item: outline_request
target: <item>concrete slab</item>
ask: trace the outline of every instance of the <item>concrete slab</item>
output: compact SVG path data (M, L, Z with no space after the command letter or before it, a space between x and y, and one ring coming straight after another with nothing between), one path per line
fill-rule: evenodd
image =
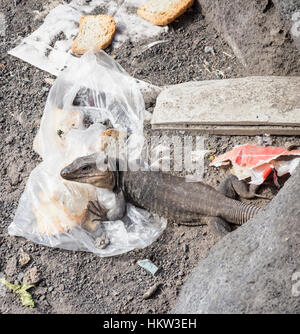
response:
M300 134L300 77L279 77L275 76L259 77L254 76L245 78L192 82L171 86L161 92L157 99L156 106L153 113L152 124L153 128L172 129L184 128L199 129L206 133L255 135L262 133L295 135Z
M194 124L190 125L186 124L172 124L170 125L152 125L152 129L175 130L192 130L196 131L200 135L208 134L215 135L233 135L244 136L242 135L254 136L267 134L271 135L284 136L300 136L300 127L278 126L217 126ZM148 113L145 117L145 119L150 120Z

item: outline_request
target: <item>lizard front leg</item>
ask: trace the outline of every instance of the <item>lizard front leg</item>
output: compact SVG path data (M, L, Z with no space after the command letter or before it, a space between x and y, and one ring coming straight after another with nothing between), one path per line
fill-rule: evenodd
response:
M231 228L229 224L223 219L219 217L210 217L208 221L208 226L211 232L215 235L221 238L228 234L230 231L231 233ZM221 193L227 197L235 199L237 196L236 192L235 192L230 179L228 178L227 178L221 182L217 189L217 191Z
M256 193L260 185L256 185L248 184L243 181L239 180L235 175L229 175L220 185L218 189L218 191L222 193L226 196L235 199L236 199L238 195L239 197L247 199L257 198L270 199L266 197Z
M102 189L102 196L103 202L100 204L98 200L92 201L89 202L87 208L91 213L98 217L92 221L113 221L122 219L126 213L126 204L122 190L121 192L115 193L105 189Z
M101 222L109 220L108 219L107 214L109 210L104 207L104 206L100 204L98 200L94 200L96 201L89 201L88 203L87 210L96 216L98 218L95 218L91 221L97 221Z

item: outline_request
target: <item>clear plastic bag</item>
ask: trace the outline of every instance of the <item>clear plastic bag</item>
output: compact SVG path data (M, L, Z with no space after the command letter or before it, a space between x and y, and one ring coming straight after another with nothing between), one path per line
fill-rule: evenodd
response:
M90 251L101 256L112 256L150 245L162 232L166 226L166 220L128 204L125 216L119 220L97 224L92 221L87 209L88 202L96 199L107 208L118 208L122 202L113 192L90 185L63 180L60 176L60 170L78 157L98 152L101 145L101 135L106 128L105 124L108 120L116 130L131 133L127 144L128 162L135 160L142 156L144 147L143 126L144 102L135 80L126 73L113 59L103 52L96 54L89 52L80 58L79 64L71 66L61 73L50 90L40 128L34 141L34 150L44 159L32 172L20 200L14 219L8 230L11 235L21 236L40 244L72 250ZM103 250L99 245L99 240L104 236L108 238L109 243Z

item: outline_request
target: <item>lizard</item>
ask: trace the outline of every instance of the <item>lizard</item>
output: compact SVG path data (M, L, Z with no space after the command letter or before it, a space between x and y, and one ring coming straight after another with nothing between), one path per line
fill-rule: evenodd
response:
M260 211L258 207L235 200L236 195L247 198L262 197L256 194L256 187L248 189L246 184L239 181L232 175L221 184L218 191L211 186L202 182L186 182L184 177L175 176L166 172L146 170L124 171L119 169L120 161L114 160L114 166L118 168L112 168L107 156L103 157L99 152L90 155L78 158L61 170L60 174L63 179L76 182L86 183L115 192L121 199L124 195L124 200L138 207L166 218L170 218L184 222L191 222L203 216L214 217L217 230L221 228L223 234L230 230L227 223L241 225L253 217ZM112 210L107 209L96 200L88 203L88 210L97 216L99 221L116 220L122 218L126 209L119 211L117 217Z

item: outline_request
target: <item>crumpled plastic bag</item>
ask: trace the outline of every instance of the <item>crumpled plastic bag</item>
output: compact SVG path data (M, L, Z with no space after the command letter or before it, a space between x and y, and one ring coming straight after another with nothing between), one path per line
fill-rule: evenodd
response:
M258 185L263 183L272 171L276 171L276 175L281 176L288 173L292 174L299 163L300 159L300 150L288 150L282 147L268 146L266 147L250 144L237 146L232 150L215 158L210 165L217 167L231 164L232 168L231 172L241 180L248 178L251 178L250 184L254 184Z
M89 52L80 58L79 63L68 68L58 77L49 93L39 130L33 144L34 149L44 160L32 171L20 200L14 219L8 230L10 235L22 236L34 242L48 246L74 250L90 251L101 256L110 256L127 252L135 248L144 248L156 240L166 227L166 220L127 203L127 214L121 220L99 223L94 222L87 208L88 201L96 199L108 209L121 205L116 195L107 189L100 189L88 184L84 184L63 180L60 176L60 170L78 157L101 151L101 135L107 128L105 124L108 120L115 129L130 134L127 143L128 163L142 157L144 148L143 125L144 101L135 81L109 56L103 51L96 54ZM103 249L99 248L99 238L105 235L109 240L109 245Z

